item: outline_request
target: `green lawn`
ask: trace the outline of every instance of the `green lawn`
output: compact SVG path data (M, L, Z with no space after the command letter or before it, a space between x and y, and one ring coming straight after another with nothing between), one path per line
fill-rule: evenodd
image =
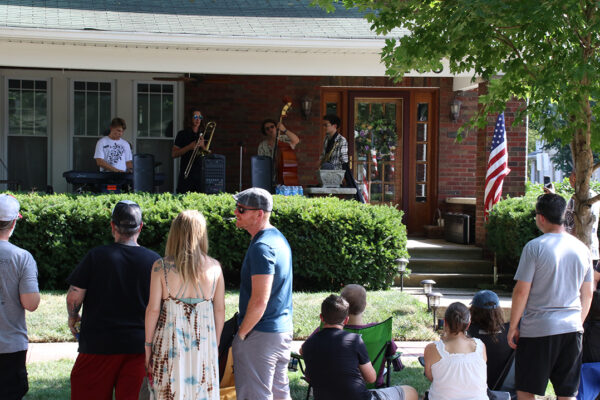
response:
M368 304L364 322L380 321L393 316L393 335L396 340L412 340L429 341L437 338L430 328L431 318L424 305L408 294L393 290L368 292ZM66 292L49 291L42 293L42 300L38 310L32 313L27 312L27 323L30 342L52 342L73 341L72 336L67 326L67 318L65 298ZM293 296L294 308L294 339L299 340L305 339L315 328L319 323L320 303L330 292L312 293L295 292ZM226 291L226 315L228 319L238 310L238 292L232 291Z
M62 360L58 361L32 363L28 365L29 380L30 390L25 399L32 400L61 400L68 399L70 395L69 375L73 364L72 360ZM429 383L423 375L423 369L417 361L406 363L406 368L400 372L394 372L392 376L392 383L396 385L401 384L407 384L416 388L421 395L429 387ZM301 379L301 372L290 372L290 387L293 400L305 399L306 395L307 385L305 381Z
M73 364L72 360L62 360L58 361L32 363L28 365L29 380L30 388L29 392L25 399L32 400L64 400L70 397L69 375ZM399 372L392 372L392 385L406 384L415 387L421 397L429 387L429 381L423 376L423 369L417 361L410 361L405 363L406 368ZM299 371L289 373L291 394L293 400L306 399L307 383L301 379L301 375ZM547 398L554 398L554 392L550 383L546 392Z

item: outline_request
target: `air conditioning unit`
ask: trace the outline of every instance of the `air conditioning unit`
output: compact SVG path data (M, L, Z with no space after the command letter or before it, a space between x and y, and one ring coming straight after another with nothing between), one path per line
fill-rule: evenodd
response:
M450 213L444 214L444 235L445 241L462 244L474 243L475 219L466 214Z

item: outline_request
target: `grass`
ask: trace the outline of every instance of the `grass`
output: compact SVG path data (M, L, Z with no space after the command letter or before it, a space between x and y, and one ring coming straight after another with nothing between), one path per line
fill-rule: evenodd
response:
M393 335L396 340L407 341L428 341L438 339L430 328L431 318L424 305L408 294L394 290L369 292L367 299L368 305L364 317L364 323L380 321L393 316ZM32 313L27 313L27 323L30 342L61 342L74 340L67 326L66 293L57 291L42 292L42 299L38 310ZM294 308L294 340L304 340L319 324L320 303L330 292L311 293L295 292L293 296ZM226 318L230 318L238 310L238 291L226 291Z
M70 389L69 378L73 363L71 360L61 360L57 361L40 362L28 364L29 381L30 389L24 400L62 400L70 398ZM391 381L393 385L399 385L403 384L412 386L418 391L420 398L428 388L430 384L423 374L423 369L417 361L412 360L405 363L405 368L400 372L393 372ZM291 397L294 400L306 399L307 384L301 377L301 372L289 372ZM546 391L546 399L555 398L554 391L550 383Z

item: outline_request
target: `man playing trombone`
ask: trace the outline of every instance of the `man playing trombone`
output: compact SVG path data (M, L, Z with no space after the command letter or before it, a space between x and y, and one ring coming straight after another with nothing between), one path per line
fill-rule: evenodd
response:
M203 115L199 109L195 108L191 110L191 126L179 132L176 137L171 153L173 158L181 157L180 168L177 187L177 193L196 192L200 192L201 183L202 161L200 157L196 157L191 166L186 179L185 172L195 148L198 146L200 150L206 150L205 139L202 135L204 132L202 127Z

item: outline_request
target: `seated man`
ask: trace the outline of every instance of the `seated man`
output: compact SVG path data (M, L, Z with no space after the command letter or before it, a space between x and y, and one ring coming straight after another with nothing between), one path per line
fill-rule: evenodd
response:
M373 383L376 379L376 373L371 363L365 346L360 335L344 331L343 327L348 321L349 303L340 296L331 295L322 302L320 317L323 323L322 329L307 339L300 349L306 363L306 369L307 377L313 387L315 400L324 399L342 398L350 400L395 399L417 400L418 396L416 390L409 386L396 386L387 388L368 390L365 382Z
M117 117L112 120L110 126L110 131L109 135L99 139L96 145L94 156L97 165L101 171L124 172L131 172L133 168L131 147L127 141L121 138L126 127L126 123L123 119Z

